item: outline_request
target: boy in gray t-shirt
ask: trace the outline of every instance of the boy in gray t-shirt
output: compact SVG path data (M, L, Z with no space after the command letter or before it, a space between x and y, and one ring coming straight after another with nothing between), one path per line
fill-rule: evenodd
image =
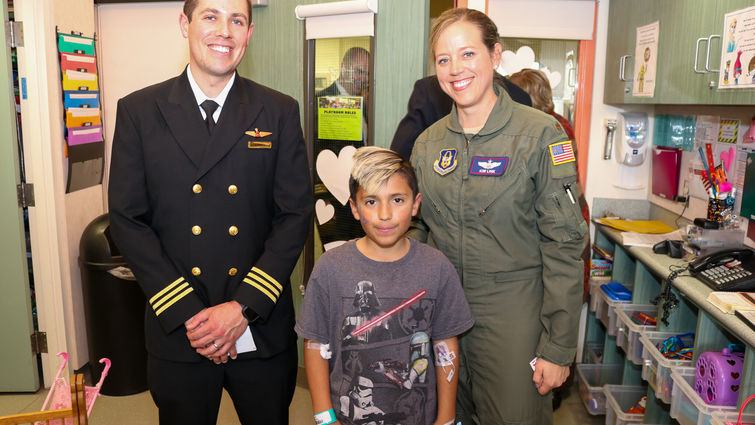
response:
M413 425L452 424L454 419L459 349L456 336L471 328L473 320L454 267L438 250L404 236L413 217L417 213L421 200L414 172L410 164L393 151L374 147L362 147L355 154L350 183L352 213L362 226L367 236L326 252L315 265L295 329L305 340L304 361L317 424Z

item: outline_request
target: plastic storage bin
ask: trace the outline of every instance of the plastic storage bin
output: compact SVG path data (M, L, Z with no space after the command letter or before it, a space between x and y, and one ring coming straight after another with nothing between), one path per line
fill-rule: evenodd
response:
M670 412L670 416L675 419L682 425L704 425L711 424L714 415L719 418L729 418L733 417L735 422L737 417L739 410L736 406L711 406L702 401L693 389L694 381L694 373L685 375L680 374L676 371L672 371L671 376L674 382Z
M640 334L640 340L643 346L643 370L642 375L656 391L656 397L666 403L671 403L671 395L674 382L671 378L671 372L673 369L693 367L694 365L692 360L674 360L665 358L655 345L673 336L680 334L679 332L659 332L647 331ZM654 373L654 377L650 376Z
M606 413L606 399L603 390L603 386L607 384L617 384L621 383L622 373L622 365L614 364L577 364L576 368L580 394L585 407L590 415L601 415Z
M645 331L655 331L656 325L641 325L634 322L631 317L634 312L641 312L656 319L658 306L649 304L628 304L616 306L617 324L617 345L623 349L628 359L637 365L643 365L642 352L642 345L639 340L640 334Z
M638 403L641 398L647 394L647 388L640 386L608 385L604 385L604 391L606 398L606 416L605 425L620 425L634 423L642 423L644 415L643 413L635 414L625 413Z
M601 364L603 357L603 343L587 343L587 363L592 364Z
M739 412L737 411L735 412L730 412L726 413L720 412L713 412L710 422L711 425L723 425L736 424L739 416ZM755 424L755 414L746 414L746 413L742 415L742 424Z
M657 385L656 381L657 377L657 365L652 362L653 361L649 360L644 360L642 371L642 379L648 382L649 387L650 387L657 392Z
M631 301L612 300L605 292L598 288L597 293L599 298L596 313L596 318L600 320L605 325L607 334L610 335L616 335L617 331L617 322L616 307L619 305L626 305L631 303Z
M589 292L590 296L589 309L590 311L595 312L597 308L598 302L598 298L597 298L600 285L610 283L612 277L609 276L605 277L589 277Z

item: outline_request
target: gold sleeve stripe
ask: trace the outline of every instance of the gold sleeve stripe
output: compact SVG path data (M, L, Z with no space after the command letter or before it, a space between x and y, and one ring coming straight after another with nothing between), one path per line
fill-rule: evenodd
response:
M149 300L150 304L154 303L155 300L160 297L164 294L169 291L177 285L184 280L183 277L179 277L179 278L167 286L162 290L156 294Z
M157 309L163 304L171 299L176 294L184 289L189 286L188 282L185 282L152 304L153 309Z
M177 302L185 296L190 293L194 290L191 286L184 291L175 297L169 302L160 308L156 311L156 316L158 316L164 311Z
M263 277L278 288L279 292L283 292L283 287L278 282L278 281L260 269L256 267L252 267L252 272L254 272Z
M245 278L243 281L251 285L270 298L273 303L277 303L277 299L267 290L256 282L249 280L251 279Z
M262 284L263 285L273 293L274 293L277 299L280 295L280 291L274 286L269 283L259 276L255 275L256 274L249 273L248 276L249 277Z

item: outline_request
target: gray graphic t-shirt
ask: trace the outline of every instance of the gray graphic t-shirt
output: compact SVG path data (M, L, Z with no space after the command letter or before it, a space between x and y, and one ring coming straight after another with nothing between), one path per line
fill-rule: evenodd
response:
M410 238L411 246L406 256L394 262L378 262L365 257L352 241L325 253L316 264L308 284L305 297L295 329L301 337L329 344L333 354L329 361L331 396L335 412L342 424L369 425L431 425L436 417L436 381L432 342L459 335L474 324L456 272L450 262L437 250Z

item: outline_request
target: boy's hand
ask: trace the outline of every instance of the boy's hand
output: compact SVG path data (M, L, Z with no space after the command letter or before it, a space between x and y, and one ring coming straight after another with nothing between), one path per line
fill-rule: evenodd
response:
M547 394L549 391L562 385L569 375L569 366L560 366L550 362L542 358L537 358L533 375L533 381L540 394L543 395Z

